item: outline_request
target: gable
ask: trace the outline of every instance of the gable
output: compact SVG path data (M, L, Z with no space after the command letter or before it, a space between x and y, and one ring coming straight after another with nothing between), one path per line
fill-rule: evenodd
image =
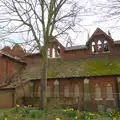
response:
M103 31L99 28L97 28L90 38L88 40L86 43L87 46L90 42L92 42L93 39L97 37L98 38L104 37L105 39L110 41L113 42L113 40L110 35L108 35Z

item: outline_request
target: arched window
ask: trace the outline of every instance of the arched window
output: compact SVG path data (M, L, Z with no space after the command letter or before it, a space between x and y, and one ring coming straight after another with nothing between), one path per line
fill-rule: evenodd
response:
M98 51L100 52L102 48L102 44L101 40L98 40Z
M38 97L41 97L41 87L39 85L38 90Z
M51 88L48 84L47 89L47 97L51 97Z
M59 82L60 81L56 80L54 82L54 97L59 97Z
M92 42L92 53L96 53L95 44L95 42Z
M105 39L104 44L104 50L105 52L109 51L108 48L108 43Z
M102 99L101 94L101 89L99 84L96 84L95 87L95 99L97 100L101 100Z
M112 85L109 83L107 83L106 88L106 98L111 100L112 98L113 100L113 92Z
M64 97L69 97L69 86L65 86L64 91Z
M57 56L60 56L60 46L58 46L57 49Z
M50 48L48 48L48 58L50 58Z
M33 93L34 89L34 85L33 82L30 82L29 87L29 92L31 97L35 96L34 95L34 91Z
M52 48L52 58L55 58L55 48Z
M76 83L74 90L74 95L75 97L79 97L79 87Z

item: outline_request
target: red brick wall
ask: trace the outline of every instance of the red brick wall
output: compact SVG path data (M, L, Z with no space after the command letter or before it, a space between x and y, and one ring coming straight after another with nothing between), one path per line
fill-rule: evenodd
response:
M31 55L24 58L25 62L28 64L32 64L39 63L40 62L40 58L39 54L35 54L37 55Z
M12 49L8 46L6 46L1 50L4 52L13 56L22 57L25 55L25 52L22 48L22 47L17 44L15 45L14 45Z
M83 99L83 91L84 93L83 88L83 79L81 78L72 78L66 79L68 78L64 79L66 78L62 79L59 79L58 78L59 84L59 93L60 97L64 97L64 90L66 86L67 85L70 89L69 93L70 91L70 93L74 93L74 88L76 84L79 86L79 92L81 95L81 99ZM54 96L54 81L58 79L56 79L49 79L47 84L51 87L51 94L53 98ZM40 84L39 80L38 80L34 82L35 87L34 88L34 95L37 96L38 90L38 86L39 88Z
M117 80L116 76L102 76L100 77L89 77L90 83L90 90L92 94L91 95L91 100L92 98L93 102L97 102L95 100L95 85L98 84L100 85L102 95L102 99L103 99L102 101L103 105L106 101L106 87L107 83L110 83L111 84L113 89L113 93L114 93L118 92L116 90L116 85L115 87L116 82L116 78ZM115 100L116 99L116 95L114 95Z
M90 41L87 43L87 45L86 49L73 50L65 51L64 50L63 58L66 59L82 58L85 58L93 56L98 56L109 55L120 54L120 45L114 44L115 43L111 40L107 38L106 38L102 35L100 36L92 38L94 39ZM98 40L101 40L101 42L104 42L105 39L108 43L109 52L100 52L96 51L98 52L94 54L92 52L92 43L93 41L97 43Z
M7 78L8 78L13 75L16 74L16 73L20 68L24 66L24 65L18 62L7 57L4 56L0 58L0 84L6 82Z
M120 54L120 44L114 44L113 47L113 54Z
M99 76L97 77L90 77L88 78L90 82L90 93L91 99L93 102L97 102L95 100L95 85L98 83L99 84L101 88L102 98L103 99L102 102L105 103L106 101L106 87L107 83L110 83L111 84L113 89L113 93L116 93L116 85L115 87L116 81L116 76L103 76L99 77ZM70 93L74 93L74 88L76 84L79 85L79 89L80 89L79 93L80 93L81 100L83 100L84 88L84 79L86 78L65 78L67 79L63 78L64 79L60 78L62 79L58 79L59 83L59 93L60 97L64 97L64 92L65 86L68 86L70 89L69 93L70 91ZM57 79L49 79L48 81L48 85L51 87L51 91L53 97L54 95L54 81ZM38 89L38 88L40 85L40 84L39 80L35 80L37 81L34 81L34 85L35 85L34 91L35 95L37 95ZM116 95L114 95L115 100L116 99Z
M89 51L88 51L85 49L81 50L76 50L72 51L74 50L69 51L65 51L63 55L63 58L66 59L80 58L85 58L90 56Z

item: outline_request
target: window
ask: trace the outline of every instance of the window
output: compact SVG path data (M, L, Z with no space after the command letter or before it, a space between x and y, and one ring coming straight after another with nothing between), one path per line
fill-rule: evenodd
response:
M65 86L64 91L64 97L69 97L69 86Z
M73 102L78 103L79 99L79 87L76 83L74 90L75 101Z
M108 50L108 43L105 39L104 44L104 52L107 52Z
M47 86L47 97L51 97L51 87L49 86Z
M39 85L38 90L38 97L41 97L41 87Z
M108 100L112 100L113 98L113 93L112 86L109 82L106 86L106 96Z
M48 58L50 58L50 48L48 48Z
M79 87L76 83L74 90L74 95L75 97L79 97Z
M52 48L52 58L55 58L55 48Z
M98 40L98 51L100 52L102 49L102 44L101 40Z
M57 49L57 56L60 56L60 46L58 46Z
M101 89L99 84L96 84L95 87L95 100L102 100L101 95Z
M92 53L96 53L95 46L95 42L92 42Z
M59 81L55 80L54 85L54 97L59 97Z

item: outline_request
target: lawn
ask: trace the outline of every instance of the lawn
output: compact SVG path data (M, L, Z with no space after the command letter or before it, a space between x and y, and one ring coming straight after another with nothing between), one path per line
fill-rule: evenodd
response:
M48 109L40 110L36 108L30 107L32 106L28 106L20 107L18 104L17 106L11 109L0 109L0 120L102 120L100 119L105 120L120 120L120 112L116 112L114 111L110 112L98 113L87 112L78 110L74 110L73 108L61 109L50 109L50 108Z

